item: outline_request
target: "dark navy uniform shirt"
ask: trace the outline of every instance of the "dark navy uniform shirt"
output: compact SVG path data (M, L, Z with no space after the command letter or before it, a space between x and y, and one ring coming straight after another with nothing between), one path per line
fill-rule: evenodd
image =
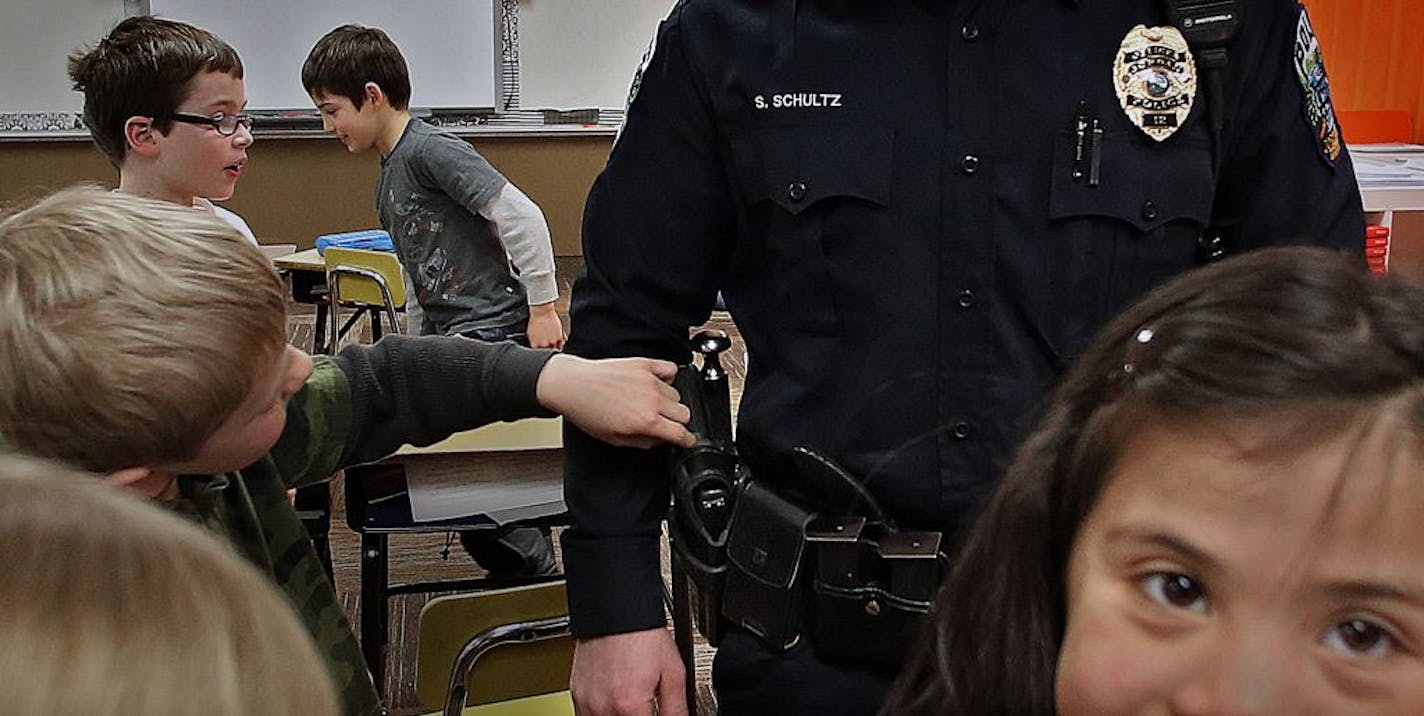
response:
M1113 88L1113 64L1120 42L1135 25L1168 25L1155 0L683 0L661 26L653 53L635 82L625 126L587 201L584 229L586 271L573 290L571 352L591 357L642 355L687 362L687 328L706 321L719 289L746 341L750 364L739 416L739 440L752 454L773 457L801 444L817 447L857 475L904 526L952 530L965 521L997 477L1050 385L1103 321L1156 283L1197 265L1204 230L1220 230L1229 253L1280 243L1318 243L1361 254L1364 217L1348 154L1329 160L1304 110L1307 94L1294 63L1299 8L1295 0L1251 0L1238 3L1244 21L1226 70L1219 172L1215 171L1202 90L1181 129L1160 143L1129 122ZM567 499L575 526L564 538L575 633L584 637L662 625L656 538L669 497L663 452L613 448L572 430L567 436ZM1079 115L1100 120L1098 186L1072 178Z

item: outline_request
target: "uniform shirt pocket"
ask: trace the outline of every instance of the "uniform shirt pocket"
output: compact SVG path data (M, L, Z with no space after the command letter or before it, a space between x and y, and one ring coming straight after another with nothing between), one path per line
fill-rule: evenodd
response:
M1050 290L1035 311L1041 333L1061 358L1074 356L1100 324L1159 283L1197 265L1198 240L1210 221L1214 191L1210 144L1204 133L1190 133L1192 126L1159 144L1128 125L1115 123L1107 128L1098 147L1097 186L1092 185L1092 147L1085 147L1079 159L1077 137L1069 130L1055 137L1048 213L1054 245L1043 247Z
M1084 158L1075 162L1076 138L1065 132L1055 143L1049 213L1050 221L1087 215L1117 219L1144 235L1175 221L1185 221L1195 224L1198 230L1204 228L1209 220L1212 202L1212 175L1209 146L1184 137L1180 144L1149 145L1135 137L1104 135L1099 148L1098 185L1091 184L1091 148L1086 149ZM1075 168L1082 170L1082 177L1075 179Z
M770 272L776 283L773 293L793 327L815 332L834 332L839 324L836 293L836 269L828 253L828 239L839 241L873 236L875 215L890 203L894 132L881 126L827 126L756 128L731 135L730 142L748 236L765 243L761 251L771 259Z

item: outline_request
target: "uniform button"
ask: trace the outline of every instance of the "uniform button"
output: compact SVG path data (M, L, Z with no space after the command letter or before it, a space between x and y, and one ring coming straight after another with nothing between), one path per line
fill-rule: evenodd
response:
M807 188L805 184L801 182L792 182L787 189L787 195L790 200L794 202L799 202L804 198L807 192Z
M1144 220L1151 221L1155 220L1158 215L1158 209L1153 201L1148 200L1143 205L1141 214Z
M979 35L979 29L975 23L970 22L965 24L961 29L961 37L968 42L972 42L978 39Z
M978 169L980 161L976 155L968 154L961 159L961 165L962 171L966 174L974 174Z
M955 438L960 440L964 440L970 437L972 431L970 425L966 422L960 422L955 425L952 430L952 433Z
M961 291L958 295L957 300L958 305L964 308L969 308L973 306L975 302L975 296L972 290L966 290Z

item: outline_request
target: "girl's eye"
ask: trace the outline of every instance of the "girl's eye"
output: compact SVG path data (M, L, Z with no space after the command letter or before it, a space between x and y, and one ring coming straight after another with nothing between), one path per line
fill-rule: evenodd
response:
M1350 656L1373 657L1377 658L1385 655L1395 646L1396 641L1387 629L1369 620L1357 618L1337 624L1325 633L1324 642L1327 647Z
M1163 605L1179 609L1189 610L1198 613L1205 613L1207 605L1205 592L1195 579L1187 575L1176 573L1158 572L1141 577L1140 583L1142 587L1153 600Z

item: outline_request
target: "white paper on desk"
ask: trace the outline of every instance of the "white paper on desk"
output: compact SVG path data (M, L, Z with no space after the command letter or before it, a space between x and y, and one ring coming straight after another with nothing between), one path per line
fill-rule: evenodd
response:
M406 461L405 470L413 519L418 522L442 520L484 514L500 524L514 520L557 514L564 511L561 471L511 470L491 470L488 461L500 457L486 452L477 462L466 455L457 454L424 456Z
M1363 154L1388 154L1411 153L1424 153L1424 145L1407 143L1374 143L1368 144L1348 145L1348 150L1352 155Z

